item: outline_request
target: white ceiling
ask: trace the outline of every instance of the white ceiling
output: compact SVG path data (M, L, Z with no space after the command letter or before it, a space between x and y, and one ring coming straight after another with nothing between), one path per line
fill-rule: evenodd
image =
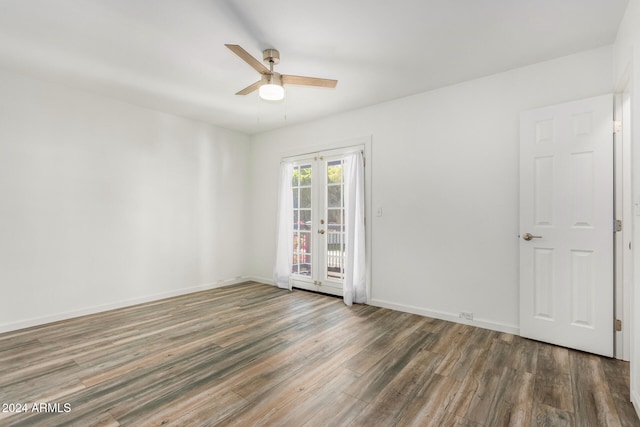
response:
M421 92L502 71L611 44L628 0L271 0L0 0L0 64L18 71L140 105L248 133L255 133ZM260 100L257 93L238 97L234 93L257 80L259 74L227 49L225 43L239 44L260 60L262 49L275 48L281 52L281 63L275 67L280 73L339 79L336 89L286 85L286 99L278 104Z

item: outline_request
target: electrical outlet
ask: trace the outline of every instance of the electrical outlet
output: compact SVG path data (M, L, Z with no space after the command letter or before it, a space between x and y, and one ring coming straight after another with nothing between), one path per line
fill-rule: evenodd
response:
M467 320L472 321L473 319L473 313L467 312L460 312L459 317Z

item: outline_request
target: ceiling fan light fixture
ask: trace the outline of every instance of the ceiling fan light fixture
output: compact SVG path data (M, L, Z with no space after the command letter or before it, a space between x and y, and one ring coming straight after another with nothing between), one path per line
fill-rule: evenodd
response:
M284 88L280 85L270 83L260 86L259 91L259 96L263 99L269 101L278 101L284 99Z

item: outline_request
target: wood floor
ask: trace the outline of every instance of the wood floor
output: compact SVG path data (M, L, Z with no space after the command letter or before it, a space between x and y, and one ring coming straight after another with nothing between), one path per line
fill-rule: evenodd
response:
M640 426L629 399L629 364L528 340L516 336L364 305L346 307L340 299L299 291L290 292L254 283L246 283L0 335L0 425L79 426L156 425L201 426L215 425L244 426L265 425L296 426Z

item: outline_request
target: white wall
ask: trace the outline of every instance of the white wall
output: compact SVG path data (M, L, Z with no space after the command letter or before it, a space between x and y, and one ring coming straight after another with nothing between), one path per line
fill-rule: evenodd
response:
M249 138L245 135L92 95L0 70L0 332L48 321L185 292L235 279L247 271L246 243Z
M474 312L476 325L512 332L518 332L518 193L519 113L523 110L612 92L612 48L602 48L596 50L527 67L308 123L254 136L251 142L252 191L253 211L261 213L252 220L252 276L268 281L271 277L274 254L273 244L277 172L280 156L370 134L372 141L372 152L366 162L372 170L372 209L383 208L383 217L372 217L372 304L456 320L460 311Z
M640 0L630 0L614 45L614 84L621 90L626 87L631 95L632 109L631 125L632 145L632 190L634 203L640 203L640 148L640 116L640 44ZM640 241L640 223L637 216L633 220L634 269L631 302L631 397L638 413L640 414L640 275L640 252L637 248Z

